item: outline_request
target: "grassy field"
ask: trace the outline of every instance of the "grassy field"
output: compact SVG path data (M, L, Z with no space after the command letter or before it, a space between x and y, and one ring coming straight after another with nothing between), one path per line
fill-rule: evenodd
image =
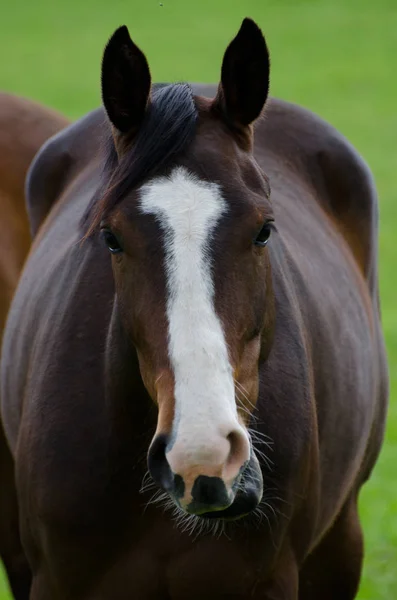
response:
M2 5L0 25L0 88L39 100L75 118L99 104L99 79L100 59L104 43L118 25L127 23L133 39L147 52L154 80L217 81L223 49L238 28L243 16L251 16L259 22L265 32L272 56L271 94L299 103L317 112L338 128L352 141L369 163L375 176L380 197L381 217L380 255L383 319L389 357L391 384L391 403L386 443L375 473L361 495L361 514L365 531L366 555L360 600L392 600L397 598L397 403L392 401L397 398L397 253L395 245L397 225L397 80L395 76L397 48L397 0L170 0L111 0L69 0L65 2L20 0ZM9 595L0 575L0 600L8 599Z

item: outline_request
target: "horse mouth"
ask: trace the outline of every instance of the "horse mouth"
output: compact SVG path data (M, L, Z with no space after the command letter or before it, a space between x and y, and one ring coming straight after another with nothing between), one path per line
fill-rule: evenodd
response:
M262 476L259 464L254 454L253 454L247 466L241 476L234 500L229 506L221 510L206 512L196 516L206 519L218 519L228 521L239 520L253 512L258 506L262 498L263 488L263 483Z
M253 490L246 491L248 490L240 491L239 489L232 504L228 507L220 511L207 512L199 515L199 518L216 519L220 519L229 521L238 520L246 516L256 509L261 499L261 493L259 497L257 492Z

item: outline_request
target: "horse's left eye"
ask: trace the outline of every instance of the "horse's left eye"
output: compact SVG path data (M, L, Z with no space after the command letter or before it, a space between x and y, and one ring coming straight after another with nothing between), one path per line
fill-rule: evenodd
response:
M122 252L123 250L116 236L108 229L103 229L102 232L103 237L106 244L111 253L115 253L114 254Z
M271 233L274 228L273 221L268 221L264 223L264 224L254 240L254 244L258 246L262 247L266 246L270 238Z

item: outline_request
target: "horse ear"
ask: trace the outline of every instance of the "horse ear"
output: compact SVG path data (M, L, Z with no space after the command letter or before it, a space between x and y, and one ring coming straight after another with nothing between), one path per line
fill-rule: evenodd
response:
M228 46L224 55L221 74L221 82L218 88L218 92L214 102L214 108L221 111L229 123L238 127L247 126L259 116L265 104L268 95L269 85L270 58L264 37L259 27L250 18L245 18L238 33Z
M144 117L149 98L151 83L151 77L146 57L142 52L132 41L126 26L122 26L115 31L105 48L102 63L102 95L103 103L109 118L114 127L122 133L128 133L139 127Z

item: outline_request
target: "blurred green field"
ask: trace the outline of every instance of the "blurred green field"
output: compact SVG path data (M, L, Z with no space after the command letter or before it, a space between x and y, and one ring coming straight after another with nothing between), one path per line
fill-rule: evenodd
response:
M302 104L318 113L342 131L360 151L373 170L379 191L381 212L380 260L383 319L389 357L391 384L391 405L386 444L372 479L361 495L361 514L365 531L366 557L359 600L394 600L397 595L397 406L393 399L397 397L397 252L395 246L397 226L397 80L395 76L397 48L397 0L186 0L139 0L98 0L38 1L21 0L2 4L0 26L0 88L33 98L58 109L74 119L100 104L99 75L101 53L107 39L116 27L124 23L128 25L133 38L147 53L154 80L217 81L224 48L238 28L243 16L253 16L265 31L272 57L271 94ZM10 598L0 573L0 600Z

